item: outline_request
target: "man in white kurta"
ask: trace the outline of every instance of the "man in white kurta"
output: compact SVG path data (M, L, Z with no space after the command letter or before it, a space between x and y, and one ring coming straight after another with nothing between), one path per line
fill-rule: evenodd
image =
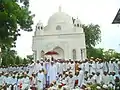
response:
M75 74L75 65L74 61L71 61L71 65L70 66L73 74Z
M102 83L108 85L110 82L110 76L106 73L108 72L104 72L104 74L102 76Z
M22 85L22 90L28 90L29 86L30 86L30 82L29 77L28 78L26 73L25 72L23 80L22 79L23 82L22 83L23 87Z
M95 83L100 84L101 84L102 80L102 77L98 71L95 76Z
M54 81L56 81L57 73L57 69L56 65L52 62L51 61L51 65L48 71L48 76L50 84L51 83Z
M84 82L84 73L82 69L80 67L79 69L79 73L78 86L80 86L81 87Z
M109 73L114 71L114 65L113 61L109 61Z
M37 63L35 65L35 70L34 68L36 74L37 73L38 73L41 68L41 65L39 61L37 61Z
M35 70L35 63L33 61L32 63L28 65L29 71L29 75L30 77Z
M45 80L45 76L43 72L41 71L43 70L40 70L37 76L37 86L38 90L43 90L44 88Z

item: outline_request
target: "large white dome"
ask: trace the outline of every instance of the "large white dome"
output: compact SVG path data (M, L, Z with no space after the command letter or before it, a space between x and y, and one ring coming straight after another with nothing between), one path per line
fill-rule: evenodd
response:
M55 13L49 18L48 23L49 25L54 24L61 23L65 22L64 23L72 24L73 23L72 20L71 16L70 16L67 14L63 12L62 12L59 10L60 11Z

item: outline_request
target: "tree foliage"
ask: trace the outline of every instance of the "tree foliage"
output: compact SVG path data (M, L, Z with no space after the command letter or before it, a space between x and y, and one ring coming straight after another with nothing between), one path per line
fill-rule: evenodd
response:
M85 39L87 52L87 56L90 57L91 55L92 54L96 52L96 48L95 50L94 47L101 42L101 33L100 26L98 25L90 24L88 25L82 25L83 28L85 33ZM101 52L103 51L101 50L100 50ZM93 52L94 50L95 52Z
M90 51L89 52L89 59L91 57L104 59L109 61L109 60L113 59L117 59L115 58L120 59L120 53L117 52L113 49L104 50L103 48L93 48L89 50L92 50Z
M89 25L84 25L82 26L84 30L85 34L86 44L87 48L91 48L96 46L95 45L99 44L100 41L101 43L101 33L100 26L98 25L91 24Z
M21 35L20 34L19 31L21 30L28 31L32 31L32 27L31 26L33 23L32 19L34 15L31 15L31 12L29 10L29 0L0 0L0 46L2 49L3 51L3 49L15 47L15 41L17 40L17 36Z

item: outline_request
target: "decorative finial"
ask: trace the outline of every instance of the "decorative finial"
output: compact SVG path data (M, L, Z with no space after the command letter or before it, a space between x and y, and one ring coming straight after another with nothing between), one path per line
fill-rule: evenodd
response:
M59 12L61 12L61 4L59 7Z

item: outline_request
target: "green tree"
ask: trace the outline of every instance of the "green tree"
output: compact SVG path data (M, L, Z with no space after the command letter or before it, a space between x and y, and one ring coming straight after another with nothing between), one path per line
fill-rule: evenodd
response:
M33 59L33 55L27 55L27 59L31 62L34 58Z
M19 31L20 33L20 30L28 31L32 31L32 27L31 26L33 23L32 18L33 20L34 14L33 16L29 10L29 0L0 0L0 46L2 49L2 53L4 49L9 48L15 47L15 40L16 42L17 38L20 34Z
M2 65L3 65L7 66L11 64L12 65L16 64L15 63L16 54L17 54L15 50L7 49L5 50L3 50L2 57Z
M23 62L24 65L28 63L26 57L25 59L24 57Z
M117 52L113 49L109 49L106 51L104 51L104 57L108 60L115 58L116 58L120 59L120 53Z
M98 25L91 24L87 25L82 25L83 28L85 33L85 39L87 52L87 56L90 57L91 57L91 53L93 53L94 49L95 51L94 47L101 42L101 33L100 26Z
M88 52L89 58L91 57L98 58L102 58L100 59L104 58L104 49L100 48L92 48L91 50L90 48Z
M18 65L20 65L22 63L22 59L18 56L16 56L15 60L15 64Z

